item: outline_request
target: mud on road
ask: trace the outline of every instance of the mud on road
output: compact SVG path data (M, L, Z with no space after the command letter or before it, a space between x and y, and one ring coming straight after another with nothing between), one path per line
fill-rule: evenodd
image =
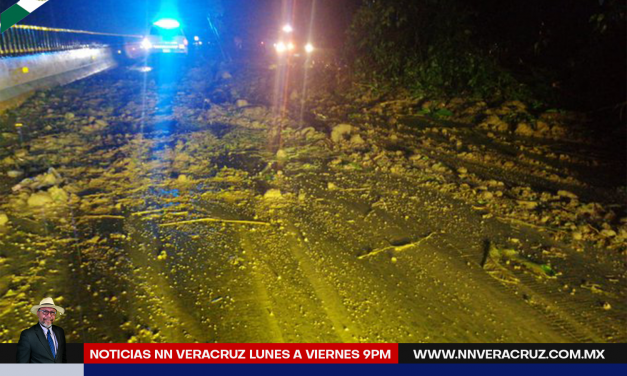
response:
M272 102L302 103L299 93L275 94L277 67L250 70L214 64L188 64L177 79L161 81L160 72L143 72L135 67L122 67L62 88L35 95L20 108L2 116L0 215L6 215L0 230L0 341L16 342L22 329L32 324L29 307L44 296L52 296L68 313L58 321L72 342L622 342L627 340L626 212L624 187L598 184L603 174L615 177L623 172L584 141L564 142L505 133L425 115L416 102L344 102L319 95L299 111L278 111Z

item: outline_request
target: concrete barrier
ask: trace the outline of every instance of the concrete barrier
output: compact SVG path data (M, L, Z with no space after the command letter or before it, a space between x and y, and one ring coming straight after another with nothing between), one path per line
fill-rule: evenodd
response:
M38 90L66 84L89 76L115 66L116 62L109 48L86 48L72 50L4 58L0 58L0 111L18 105L30 94Z

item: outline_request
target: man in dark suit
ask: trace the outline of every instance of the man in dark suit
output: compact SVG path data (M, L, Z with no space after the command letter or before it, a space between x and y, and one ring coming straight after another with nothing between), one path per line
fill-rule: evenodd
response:
M32 307L31 312L38 316L39 322L32 327L21 332L17 348L17 363L67 363L66 352L66 343L63 329L57 326L52 325L53 321L64 313L64 308L55 305L52 298L44 298L39 304Z

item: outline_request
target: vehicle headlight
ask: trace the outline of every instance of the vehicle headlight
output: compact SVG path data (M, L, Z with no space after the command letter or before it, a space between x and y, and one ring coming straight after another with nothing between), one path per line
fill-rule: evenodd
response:
M308 52L308 54L313 52L314 50L314 46L310 43L309 43L305 45L305 50L307 54Z
M284 42L279 42L274 45L277 52L280 53L284 53L287 49L287 47Z
M152 43L147 39L149 38L145 38L141 43L141 47L144 49L148 49L152 48Z

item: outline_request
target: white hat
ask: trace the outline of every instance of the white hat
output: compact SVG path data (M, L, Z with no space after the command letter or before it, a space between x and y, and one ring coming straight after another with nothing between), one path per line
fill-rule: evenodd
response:
M42 299L39 305L36 305L31 308L31 313L35 314L36 315L38 310L41 308L53 308L57 310L57 314L60 315L64 314L65 310L61 307L55 305L52 298L48 297L43 299Z

